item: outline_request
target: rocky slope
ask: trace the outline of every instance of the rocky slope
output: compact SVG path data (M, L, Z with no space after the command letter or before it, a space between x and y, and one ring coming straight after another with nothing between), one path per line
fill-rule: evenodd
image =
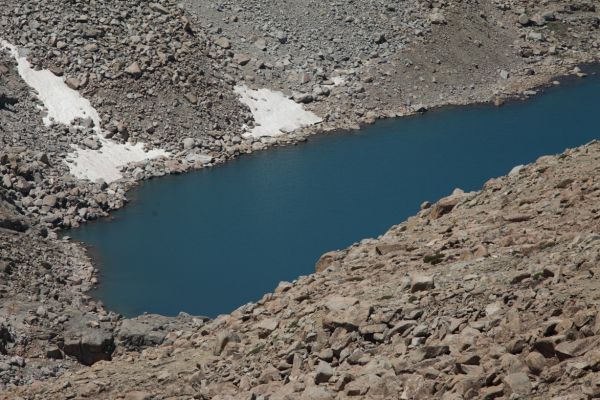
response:
M104 133L117 143L140 142L169 151L170 157L126 166L121 180L109 183L80 180L69 174L68 155L77 146L94 149L94 126L84 120L73 126L42 124L41 101L20 77L13 56L0 49L0 398L118 397L138 388L129 398L168 397L317 398L355 396L387 398L486 398L518 396L546 398L560 394L596 396L594 352L596 329L593 268L597 253L598 144L593 144L558 158L547 158L507 178L489 183L481 194L455 194L379 238L324 257L317 265L321 273L279 287L274 294L215 321L185 315L172 319L152 315L126 321L86 294L97 282L95 269L82 245L58 239L59 231L106 215L127 203L126 190L140 180L217 164L249 152L302 140L311 134L369 123L379 118L405 115L443 105L493 101L534 95L536 88L565 73L583 75L576 65L597 61L600 55L600 9L594 1L358 1L338 3L249 0L242 3L204 0L48 1L6 0L0 8L0 38L18 46L34 67L48 69L88 99L99 112ZM254 125L250 110L240 102L233 88L239 84L279 90L323 118L323 123L275 138L244 136L244 125Z
M92 367L64 373L57 381L36 383L4 394L29 398L87 398L310 399L421 399L526 398L585 399L598 397L600 323L598 297L600 166L600 143L596 142L557 156L542 157L534 164L514 169L508 176L488 181L481 192L465 193L459 190L434 204L424 203L420 213L376 239L365 240L349 248L324 255L316 266L318 273L280 284L273 293L215 320L168 334L161 346L141 350L118 350L111 362L99 361Z

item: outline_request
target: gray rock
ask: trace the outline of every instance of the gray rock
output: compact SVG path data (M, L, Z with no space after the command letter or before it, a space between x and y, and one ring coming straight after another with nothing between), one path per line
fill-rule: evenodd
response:
M251 60L251 58L248 54L242 53L238 53L234 55L233 59L234 63L241 65L239 66L244 66L248 64Z
M54 346L49 348L46 350L46 357L50 359L63 359L63 354L61 350L58 347Z
M24 232L30 227L24 218L14 214L10 213L6 210L2 209L2 205L0 203L0 228L6 229L19 232Z
M374 42L377 44L382 44L386 42L387 41L384 33L379 32L374 35Z
M532 385L526 373L518 372L507 375L504 379L504 383L509 387L511 393L521 396L526 396L530 395L532 390Z
M99 150L102 146L102 145L98 138L94 136L95 137L89 137L84 139L82 143L84 145L90 149L93 150Z
M306 388L302 393L299 398L301 400L334 400L335 396L328 390L324 387L316 386L312 386Z
M166 335L166 332L159 330L159 326L134 319L124 319L117 331L117 338L127 347L138 348L142 347L159 345L163 342Z
M320 361L317 367L316 372L315 378L314 380L316 385L323 383L327 383L334 373L333 369L330 364L324 361Z
M195 139L191 138L185 138L182 143L184 149L189 149L187 150L194 148L195 144Z
M429 19L432 24L436 24L441 25L448 23L445 17L442 12L438 9L434 9L432 13L429 15Z
M81 86L81 81L77 78L73 77L69 77L65 79L65 82L70 88L74 90L78 90Z
M526 26L530 24L530 18L525 14L521 14L518 19L519 24Z
M411 277L411 291L412 293L420 291L424 291L433 289L435 287L434 280L433 276L424 275L420 274L413 274Z
M544 369L546 365L546 359L543 355L536 351L533 351L528 354L525 359L525 363L531 372L535 374L540 374Z
M43 206L49 207L52 208L56 206L57 204L57 197L54 195L48 195L44 197L42 202Z
M113 352L115 348L114 339L111 333L100 330L89 330L83 334L81 338L72 338L65 340L63 350L65 354L75 358L84 365L92 365L100 360L110 361Z
M230 49L231 47L231 42L225 37L218 37L220 38L216 39L214 43L218 46L224 49Z
M139 62L135 62L131 64L125 69L126 73L135 78L139 78L142 74L141 66L137 63Z
M298 103L307 104L313 102L314 99L311 93L298 93L293 96L293 100Z

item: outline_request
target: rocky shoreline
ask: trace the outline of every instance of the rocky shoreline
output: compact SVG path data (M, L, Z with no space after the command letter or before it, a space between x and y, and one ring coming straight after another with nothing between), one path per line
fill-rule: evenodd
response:
M404 116L443 106L491 102L499 105L507 99L532 97L538 88L563 75L585 76L578 65L597 62L600 55L599 12L592 2L551 1L546 3L511 1L454 2L352 3L347 8L318 6L278 16L278 5L253 1L241 6L229 3L126 0L106 8L101 2L86 3L12 1L0 11L0 37L25 50L30 63L64 78L69 86L83 94L99 111L103 128L116 143L142 143L168 151L171 157L128 165L122 172L124 179L110 183L81 181L70 175L67 160L75 145L93 150L97 143L89 140L95 127L81 121L76 126L43 125L37 97L21 79L9 54L0 52L0 392L30 386L33 394L41 389L35 383L71 378L73 373L92 374L79 364L107 366L106 360L136 358L151 348L150 354L170 354L177 339L190 341L201 332L200 348L214 339L237 346L236 329L223 331L223 321L185 315L172 319L152 315L126 321L86 294L97 282L96 271L82 245L58 239L58 232L101 217L127 204L126 191L144 179L216 165L244 154L274 146L297 143L314 134L355 128L382 118ZM323 123L276 137L246 138L243 125L253 126L252 114L239 100L233 89L240 81L253 87L279 90L322 118ZM57 390L53 382L42 399L76 396L101 397L111 398L124 391L124 382L114 381L111 391L92 389L89 381ZM210 371L204 367L197 383L205 389L204 398L218 398L210 385L218 381L214 376L224 365ZM261 332L284 324L279 317L249 331ZM253 379L243 385L232 379L239 391L257 384ZM415 349L428 340L427 334L416 339ZM320 360L341 362L338 353ZM261 26L253 21L258 14L265 24ZM596 144L578 151L596 151ZM288 18L299 20L292 30L290 23ZM339 255L324 258L337 263ZM270 364L259 357L262 368ZM355 329L345 329L354 338ZM324 17L336 22L323 24ZM366 333L370 337L384 332Z

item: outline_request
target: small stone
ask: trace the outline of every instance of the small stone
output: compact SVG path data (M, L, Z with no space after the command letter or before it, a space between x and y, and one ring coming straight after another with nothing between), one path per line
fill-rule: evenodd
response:
M133 391L126 394L124 400L149 400L153 398L153 396L151 393L144 391Z
M183 148L187 150L194 148L195 144L195 140L192 138L185 138L182 143L183 144Z
M216 45L224 49L230 49L231 47L231 43L228 38L223 37L219 37L219 38L215 40L215 45Z
M48 348L46 352L46 357L49 359L63 359L63 355L61 351L58 347L54 346L49 348Z
M152 9L152 10L162 14L169 14L169 11L165 7L160 4L156 3L149 3L149 8Z
M298 93L293 96L293 100L298 103L307 104L313 102L314 99L311 93Z
M22 357L18 356L14 356L9 359L8 364L14 366L22 368L23 367L26 365L25 359Z
M196 105L198 102L198 97L195 95L191 93L187 93L183 95L191 104Z
M429 15L429 19L432 24L442 25L447 23L447 21L445 17L442 12L438 9L434 9L432 13Z
M318 355L318 358L324 361L325 361L329 362L333 360L334 354L332 349L330 348L326 348L322 350L321 350Z
M276 33L276 37L281 44L286 44L288 41L288 37L286 33L282 31L280 31Z
M499 384L499 385L481 388L479 392L480 398L481 398L485 400L490 400L503 396L504 392L504 386L503 384Z
M324 254L323 254L317 262L315 266L315 272L322 272L326 270L333 263L337 257L338 253L336 252L329 252Z
M592 348L598 345L599 340L595 337L590 337L568 342L563 342L556 345L555 350L556 355L560 361L570 358L580 356L584 354Z
M520 372L514 373L508 375L504 378L504 382L509 388L511 393L522 396L526 396L530 395L532 390L532 386L527 374Z
M518 17L518 21L520 25L526 26L530 24L530 19L526 14L522 14Z
M322 361L320 361L317 367L316 372L315 378L314 380L316 385L323 383L327 383L329 380L333 375L333 370L330 364L326 362Z
M234 63L239 64L237 65L243 66L247 65L251 60L251 57L247 54L242 53L238 53L234 55L233 59Z
M278 326L278 322L277 320L272 318L267 318L269 319L264 319L255 325L258 331L258 334L259 338L265 338L269 336L277 327Z
M97 137L93 136L95 137L89 137L84 139L82 143L87 147L90 149L95 150L99 150L102 146L101 142L99 141Z
M59 77L64 75L64 69L58 66L54 65L49 67L49 71L53 73L54 75L59 76Z
M449 346L443 345L437 346L424 346L417 349L411 354L412 361L417 362L423 361L423 360L435 358L450 353Z
M382 44L386 42L387 40L384 34L385 33L376 33L374 36L374 42L377 44Z
M544 356L536 351L532 351L534 352L529 353L525 359L525 363L531 372L537 375L542 372L546 365L546 360Z
M69 77L65 79L65 82L67 86L74 90L78 90L81 86L81 81L77 78L73 77Z
M420 274L413 274L411 278L411 292L414 293L420 291L425 291L433 289L435 285L433 276L424 275Z
M142 72L141 68L137 62L134 62L127 67L125 71L126 73L135 78L139 78L142 74Z
M254 42L254 46L263 51L265 51L267 48L267 44L265 39L263 38L259 38Z

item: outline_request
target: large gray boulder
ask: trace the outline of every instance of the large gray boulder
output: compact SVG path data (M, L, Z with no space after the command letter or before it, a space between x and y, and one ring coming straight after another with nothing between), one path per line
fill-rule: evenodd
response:
M84 365L91 365L101 360L110 361L115 348L114 338L111 333L100 330L90 330L82 334L81 338L70 338L65 340L63 348L64 353L75 358Z
M27 223L24 218L19 216L12 212L8 209L3 207L2 202L0 202L0 229L5 229L20 232L25 232L29 227Z
M137 347L135 348L159 345L163 342L166 335L166 331L160 331L160 323L155 324L148 321L144 321L136 319L124 319L117 333L118 339L127 347Z

